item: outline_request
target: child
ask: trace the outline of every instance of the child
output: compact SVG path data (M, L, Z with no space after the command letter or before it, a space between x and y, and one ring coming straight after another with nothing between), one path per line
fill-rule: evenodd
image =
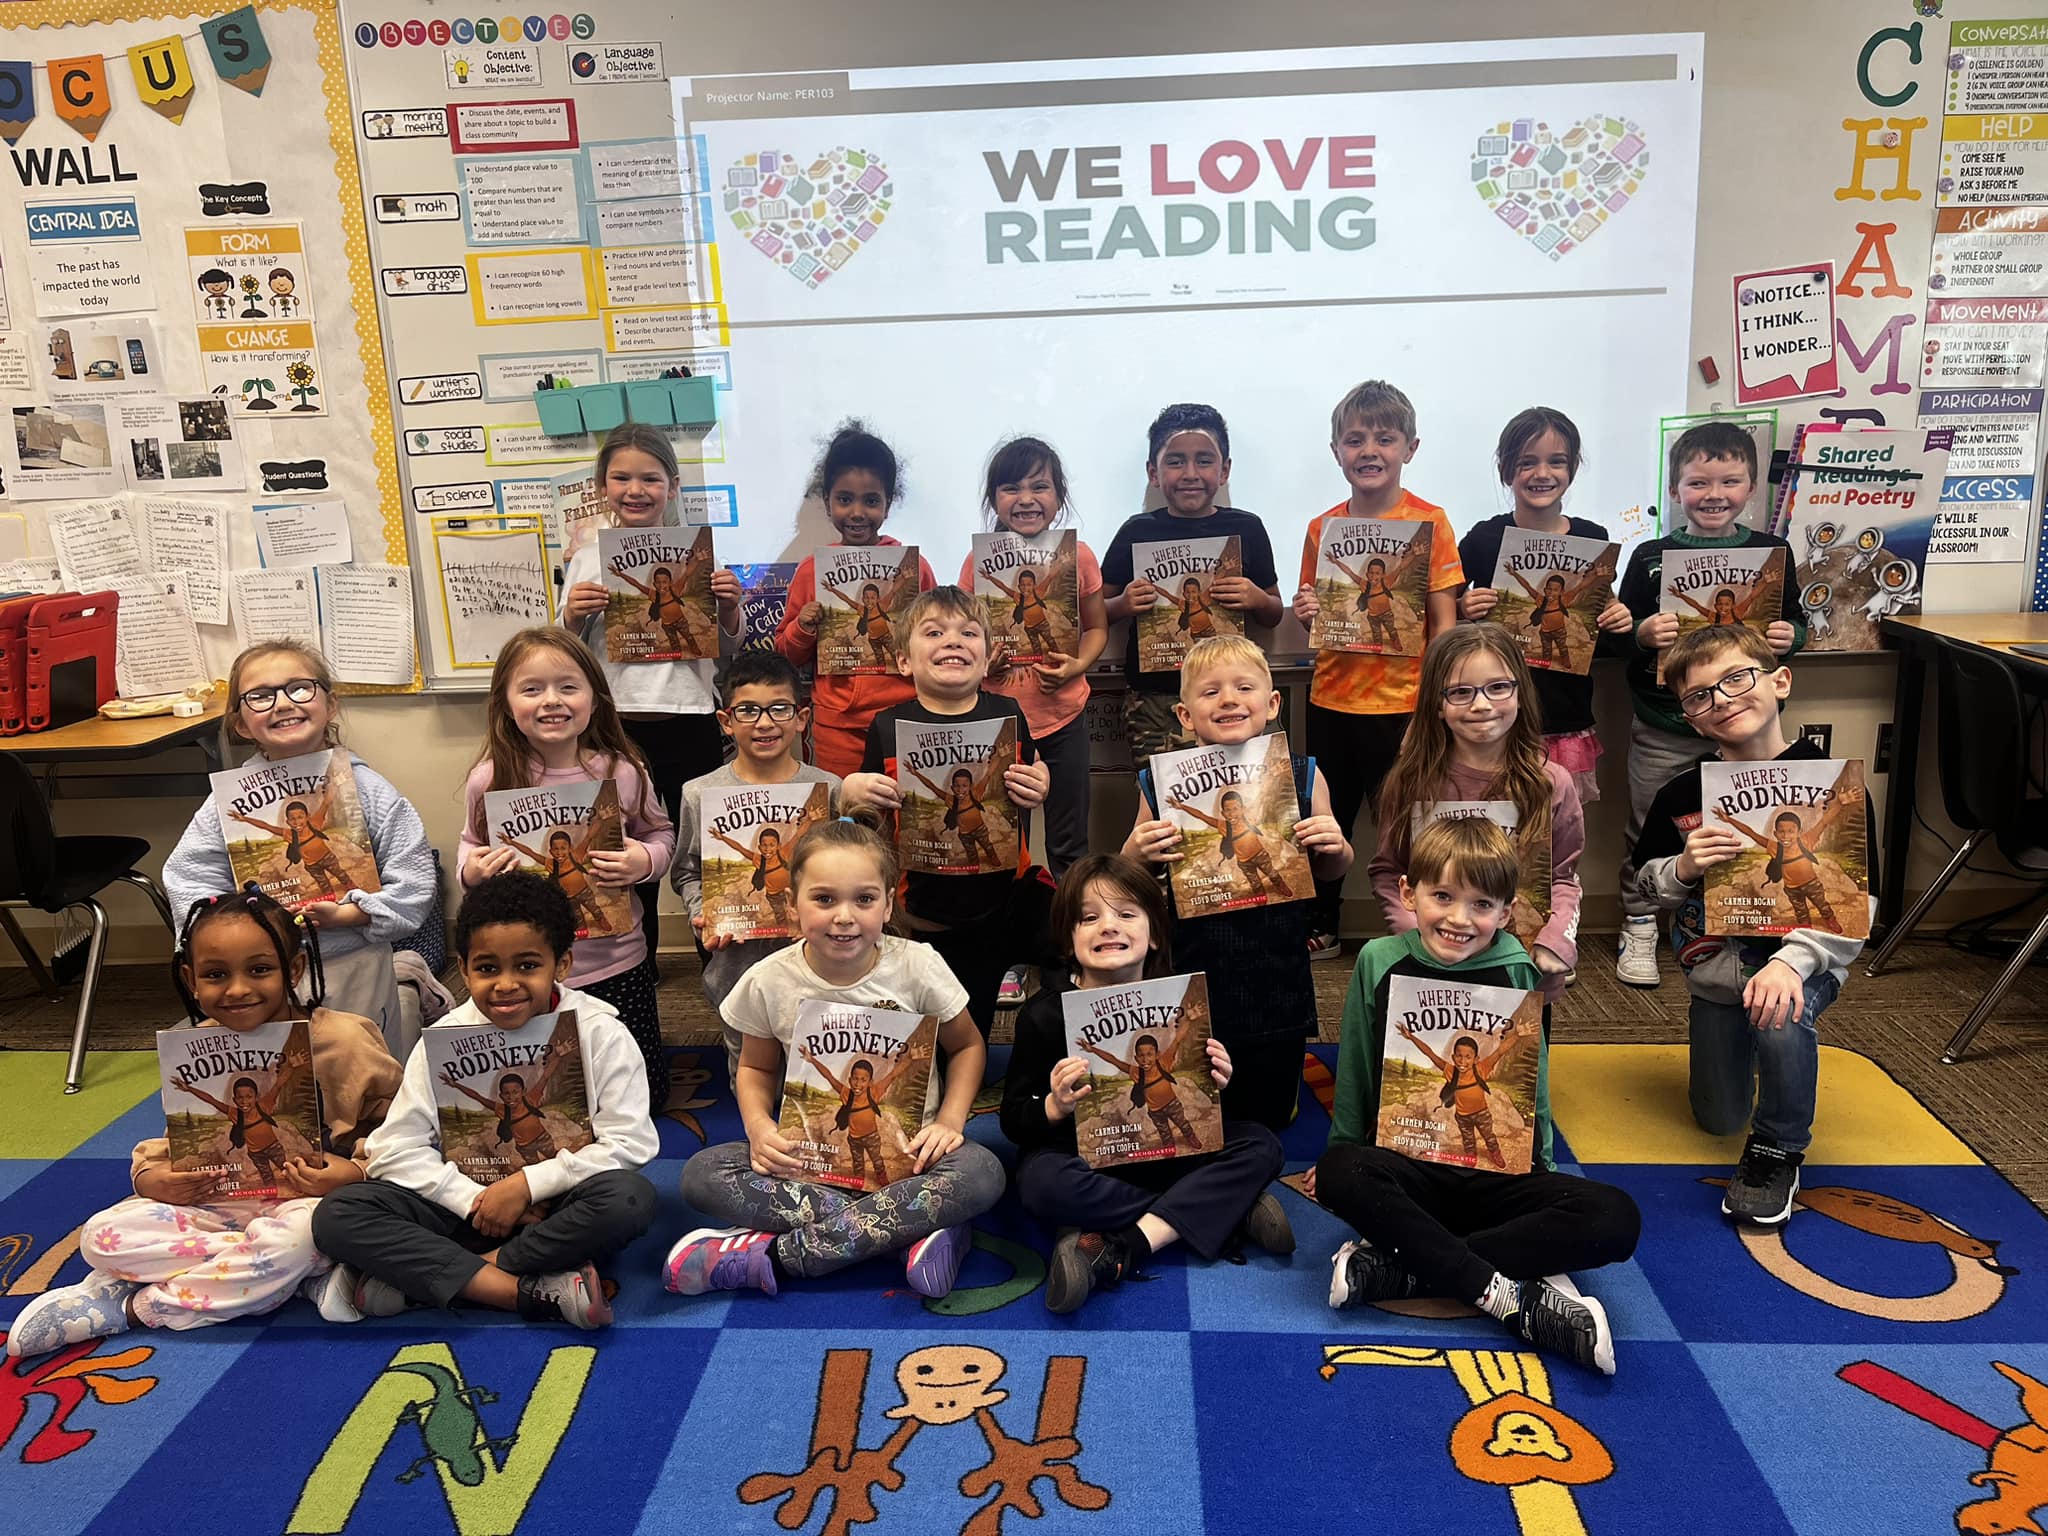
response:
M344 889L303 908L301 914L320 934L326 1000L336 1011L370 1018L390 1046L403 1048L417 1035L419 1021L393 972L392 943L418 931L437 898L434 857L418 812L389 782L349 750L360 803L382 888L376 892ZM227 731L256 745L256 759L272 762L336 747L340 739L340 707L327 664L317 648L294 640L253 645L236 657L229 671ZM217 806L211 797L202 802L163 868L163 883L173 911L189 911L199 900L237 888ZM326 844L313 827L312 807L302 813L315 846L301 842L300 854L317 863Z
M1782 937L1706 938L1699 885L1705 870L1746 851L1741 834L1703 823L1700 772L1695 764L1668 781L1653 801L1632 856L1640 897L1674 913L1673 940L1690 992L1690 1096L1694 1119L1709 1134L1728 1135L1750 1126L1742 1161L1727 1187L1722 1213L1772 1227L1789 1219L1815 1111L1819 1016L1836 999L1863 941L1805 925ZM1802 737L1788 744L1779 715L1792 679L1773 647L1747 628L1709 628L1682 637L1670 647L1666 675L1682 712L1728 762L1809 761L1827 756ZM1817 885L1818 866L1798 837L1771 839L1786 887ZM1873 913L1877 888L1875 821L1867 797L1848 812L1865 816Z
M1792 556L1784 539L1740 524L1740 514L1757 488L1759 469L1754 441L1740 425L1710 421L1685 430L1672 445L1668 462L1670 488L1684 519L1672 533L1636 546L1617 594L1635 621L1634 644L1617 635L1602 642L1604 652L1625 655L1634 712L1630 724L1628 767L1630 806L1626 837L1631 850L1645 831L1647 810L1663 785L1713 751L1682 713L1670 688L1657 682L1658 652L1670 647L1679 632L1677 616L1660 612L1664 553L1671 548L1784 548L1789 574ZM1653 987L1659 983L1655 900L1643 889L1632 858L1621 869L1624 920L1616 976L1629 985ZM1780 617L1764 630L1771 649L1780 659L1796 653L1806 641L1803 623Z
M245 894L201 898L188 911L172 975L192 1021L209 1029L248 1031L281 1019L310 1018L311 1067L320 1086L325 1147L312 1157L283 1157L275 1126L251 1083L236 1090L234 1109L215 1102L217 1112L235 1115L243 1147L280 1189L275 1198L215 1199L212 1174L174 1169L166 1137L143 1140L131 1155L134 1196L88 1219L79 1230L80 1251L91 1268L85 1281L46 1292L23 1309L7 1332L8 1355L22 1358L141 1326L184 1329L272 1312L299 1290L318 1302L331 1263L314 1245L312 1223L318 1197L364 1178L361 1138L377 1128L399 1086L400 1071L372 1020L322 1007L318 949L310 930L251 885ZM311 959L311 1004L298 997Z
M1541 720L1533 702L1530 672L1514 639L1496 623L1459 624L1429 642L1422 664L1419 707L1399 755L1384 784L1378 816L1379 843L1368 873L1393 934L1415 926L1414 912L1399 895L1414 838L1414 811L1436 801L1510 801L1516 806L1520 830L1548 841L1551 856L1550 913L1528 950L1541 979L1547 1006L1560 996L1577 962L1576 936L1582 892L1576 872L1584 841L1583 813L1571 773L1546 756Z
M596 528L586 528L569 554L559 619L598 657L628 737L638 748L653 787L671 822L678 816L683 781L714 769L722 762L721 734L712 714L716 707L713 660L625 663L608 661L603 614L610 596L602 578ZM680 471L673 447L665 431L646 423L627 423L610 431L596 458L594 473L610 507L613 527L646 528L674 522ZM738 635L741 590L731 571L716 570L711 583L723 630ZM636 888L649 953L659 948L659 871ZM669 573L658 571L656 587ZM657 609L663 599L650 594Z
M624 849L590 851L567 884L634 888L628 932L587 937L577 944L568 983L611 1006L644 1055L650 1104L665 1105L669 1086L668 1060L662 1046L656 992L658 978L637 895L649 872L668 868L675 832L653 791L647 764L620 721L603 668L583 642L556 626L523 630L502 648L493 670L486 711L487 740L465 784L465 819L460 841L460 879L465 888L519 867L522 854L510 846L491 848L484 801L487 791L613 779L624 814ZM546 866L568 873L559 860L550 858Z
M1181 970L1207 972L1214 1031L1229 1046L1235 1069L1223 1102L1224 1116L1282 1131L1294 1116L1306 1040L1318 1028L1307 941L1313 903L1285 901L1181 920L1174 954ZM1282 704L1265 658L1257 645L1242 636L1217 636L1192 648L1182 669L1179 719L1200 744L1241 744L1264 736ZM1307 854L1316 881L1341 880L1354 851L1330 811L1329 789L1313 758L1292 755L1297 796L1306 813L1293 827L1293 838ZM1181 858L1182 833L1174 823L1158 818L1150 769L1140 772L1137 820L1121 851L1128 857L1162 864Z
M1218 410L1206 404L1176 404L1161 411L1148 430L1147 478L1164 505L1131 517L1120 527L1101 563L1105 617L1109 621L1130 620L1168 594L1146 581L1134 580L1133 543L1240 537L1243 575L1216 578L1209 586L1210 600L1269 627L1278 623L1283 611L1268 530L1255 514L1215 503L1230 471L1228 428ZM1180 683L1175 673L1139 670L1137 627L1132 621L1127 639L1125 719L1134 760L1192 745L1174 702ZM1183 626L1195 639L1195 623L1184 593L1180 594Z
M1295 1239L1279 1201L1266 1188L1285 1160L1278 1138L1262 1124L1226 1120L1218 1152L1094 1170L1077 1153L1073 1114L1092 1070L1087 1060L1069 1054L1061 995L1069 989L1113 986L1170 974L1168 909L1158 882L1145 867L1119 855L1089 855L1070 867L1054 896L1053 931L1068 969L1064 977L1048 971L1045 985L1025 1003L1016 1021L1016 1041L1005 1080L1000 1122L1005 1136L1020 1150L1014 1181L1025 1210L1049 1227L1073 1229L1058 1238L1048 1271L1045 1303L1052 1313L1072 1313L1095 1290L1117 1286L1175 1241L1184 1239L1205 1260L1249 1242L1273 1254L1292 1254ZM1168 1069L1183 1074L1206 1069L1219 1088L1229 1085L1233 1064L1227 1046L1212 1036L1203 1061L1180 1061Z
M898 873L894 851L871 829L843 817L806 831L791 855L803 941L763 959L744 975L727 999L724 1017L745 1036L736 1094L748 1140L699 1150L684 1168L681 1193L688 1204L726 1226L692 1230L671 1248L663 1273L666 1288L683 1295L751 1286L773 1296L790 1277L816 1278L883 1253L904 1251L907 1284L922 1297L947 1296L971 1241L970 1221L991 1208L1003 1190L1004 1173L994 1154L963 1136L986 1061L986 1049L968 1011L965 991L932 948L886 933ZM935 1017L946 1068L931 1075L923 1127L909 1141L914 1174L866 1195L798 1180L793 1143L779 1131L783 1070L800 1004L811 997L860 1007L888 1007Z
M1634 1200L1618 1188L1555 1172L1551 1154L1548 1046L1537 1036L1536 1157L1530 1172L1514 1174L1421 1161L1374 1145L1379 1112L1379 1067L1386 1049L1388 978L1396 974L1529 990L1539 977L1506 925L1519 875L1508 835L1488 820L1471 818L1434 822L1417 835L1399 896L1415 923L1408 931L1375 939L1362 949L1346 998L1329 1144L1311 1176L1310 1195L1361 1233L1335 1252L1329 1300L1332 1308L1429 1295L1470 1302L1528 1342L1609 1374L1614 1372L1613 1339L1601 1304L1578 1294L1563 1273L1623 1261L1632 1254L1641 1227ZM1481 1072L1476 1045L1454 1050L1453 1102L1468 1075ZM1466 1139L1481 1135L1476 1112Z
M1331 413L1331 451L1351 488L1348 499L1311 520L1304 539L1299 588L1292 606L1302 625L1311 625L1321 607L1314 584L1324 525L1334 516L1429 523L1432 533L1424 632L1431 637L1451 627L1456 621L1455 592L1464 580L1454 533L1443 509L1402 488L1402 471L1418 447L1415 410L1404 392L1380 380L1359 383ZM1328 773L1331 813L1348 838L1365 803L1378 795L1416 707L1418 659L1324 650L1316 654L1307 714L1307 751ZM1313 959L1338 958L1343 881L1318 877L1314 920L1307 945Z
M825 783L835 802L841 785L837 775L802 762L797 755L811 716L796 668L776 651L754 651L735 657L726 673L719 723L736 747L732 761L685 784L669 879L682 899L707 954L702 970L703 987L715 1011L721 1011L734 985L750 966L792 942L786 939L737 940L703 935L701 812L703 790L768 784ZM793 889L788 850L773 829L762 831L755 847L739 851L756 861L761 891L784 912ZM737 1085L742 1036L729 1023L724 1029L730 1083Z
M1004 791L1021 814L1043 803L1050 772L1037 756L1031 730L1015 699L982 691L987 664L987 640L982 607L959 587L945 586L919 595L908 614L902 671L913 681L913 700L884 709L870 725L860 771L844 781L843 805L893 815L902 804L895 778L897 721L942 724L1011 719L1016 723L1017 759L1003 771ZM901 896L906 926L933 947L967 991L969 1009L984 1038L992 1026L1001 983L1009 965L1039 960L1051 892L1042 872L1031 865L1028 841L1020 824L1016 869L969 875L909 874Z
M879 531L901 493L896 455L857 421L843 425L828 445L813 484L813 493L822 495L840 546L901 545ZM863 674L817 676L813 684L813 761L842 779L859 768L869 724L883 709L913 698L913 688L900 677ZM800 667L814 662L822 616L813 555L804 557L791 577L783 619L775 637L776 650ZM936 583L929 561L919 554L919 590L930 590ZM878 638L893 643L884 618Z
M1046 866L1055 880L1089 849L1090 751L1084 712L1092 691L1085 675L1106 646L1108 620L1102 595L1104 578L1093 551L1077 537L1076 557L1080 634L1073 654L1051 650L1049 634L1032 636L1048 653L1029 668L1012 667L1003 658L992 658L986 690L1013 698L1024 714L1039 756L1050 772L1050 789L1043 806ZM1001 445L989 463L983 500L990 526L1027 537L1070 526L1067 480L1058 454L1040 438L1020 437ZM1021 621L1029 628L1028 599L1021 594L1028 579L1035 597L1035 579L1025 571L1016 594ZM972 553L962 564L959 585L970 594L976 590Z
M1459 615L1466 620L1485 620L1498 604L1500 593L1490 585L1497 570L1503 531L1511 526L1535 532L1609 541L1610 535L1604 525L1564 513L1563 502L1581 464L1581 434L1569 417L1551 407L1537 406L1522 410L1505 425L1495 449L1496 472L1513 499L1513 510L1482 521L1469 530L1458 546L1460 563L1470 584L1459 597ZM1599 798L1596 765L1602 751L1592 714L1592 676L1545 668L1534 671L1534 699L1540 706L1547 756L1572 774L1582 806ZM1627 606L1617 596L1597 615L1597 628L1604 633L1624 633L1635 625ZM1548 582L1537 606L1559 623L1573 595ZM1553 622L1538 634L1545 658L1549 658L1556 629Z
M486 877L467 894L454 922L453 941L470 997L443 1024L516 1030L539 1016L575 1010L592 1140L574 1151L558 1151L484 1187L443 1159L435 1092L424 1041L411 1052L396 1101L368 1148L368 1181L322 1202L314 1218L315 1240L337 1262L329 1300L346 1302L359 1315L396 1315L410 1303L450 1307L458 1300L584 1329L604 1327L613 1316L594 1263L635 1241L653 1221L655 1190L638 1171L658 1153L641 1053L609 1002L568 987L576 922L568 900L550 881L515 870Z

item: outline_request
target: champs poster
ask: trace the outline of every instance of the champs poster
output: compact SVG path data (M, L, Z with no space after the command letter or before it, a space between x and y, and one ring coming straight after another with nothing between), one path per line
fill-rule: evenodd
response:
M1314 580L1319 607L1309 631L1312 649L1420 657L1426 642L1426 610L1434 526L1420 521L1333 517L1324 521Z
M208 1024L156 1032L163 1108L173 1170L212 1173L218 1181L208 1199L279 1198L278 1174L289 1158L322 1156L322 1123L307 1020L278 1020L251 1030L231 1030Z
M704 939L748 940L795 937L791 853L803 831L829 814L830 790L823 782L703 788L699 799L701 900Z
M1619 544L1568 535L1545 534L1509 525L1503 532L1499 557L1492 584L1500 596L1492 617L1514 636L1529 667L1588 675L1598 635L1598 615L1613 599Z
M1776 936L1807 927L1862 940L1870 935L1867 792L1863 761L1822 759L1761 762L1725 762L1710 758L1701 763L1703 826L1735 831L1747 845L1740 856L1706 869L1703 890L1707 934L1723 936Z
M1074 655L1080 635L1076 531L1050 530L1028 538L1004 529L972 536L973 588L985 614L990 656L1003 653L1012 664L1032 665L1055 653Z
M1024 814L1010 801L1003 772L1018 760L1016 719L1008 718L937 725L899 721L896 726L895 777L903 798L898 817L898 846L904 869L937 874L974 874L1016 870Z
M1182 859L1168 866L1176 913L1183 919L1239 908L1310 899L1314 891L1308 857L1293 840L1293 826L1307 814L1296 792L1287 739L1275 733L1239 745L1212 745L1152 756L1151 763L1156 814L1183 829Z
M938 1082L932 1071L937 1025L934 1019L894 1009L861 1007L812 998L800 1004L787 1057L779 1129L792 1142L805 1180L846 1189L873 1191L911 1175L914 1161L908 1145L936 1106Z
M348 750L336 748L274 762L257 759L243 767L210 774L209 779L237 889L254 880L266 895L293 910L318 902L342 902L351 889L374 893L382 889Z
M1177 672L1193 644L1214 635L1243 633L1239 613L1214 601L1210 589L1219 578L1243 575L1241 539L1233 535L1220 538L1197 538L1164 542L1134 542L1131 547L1134 578L1158 588L1154 606L1136 613L1139 669L1146 672Z
M485 815L490 848L509 847L521 856L523 869L546 877L567 896L577 916L577 938L625 934L632 922L630 888L599 885L590 859L593 852L624 850L623 811L614 779L578 783L486 792Z
M601 577L608 594L604 625L607 660L615 663L715 659L719 653L719 631L710 581L715 568L711 528L602 528L597 534Z
M588 1146L593 1139L577 1013L572 1009L534 1018L515 1031L485 1025L436 1024L422 1031L433 1086L444 1159L476 1182L488 1185L527 1167Z
M1533 1164L1537 1131L1536 1104L1541 1046L1541 993L1397 973L1389 977L1376 1135L1377 1145L1418 1160L1513 1174L1527 1173Z
M816 666L818 675L899 675L898 662L901 653L901 626L919 590L920 558L916 545L822 546L813 555L817 600L821 606Z
M1068 992L1061 996L1069 1054L1089 1061L1092 1070L1074 1112L1078 1151L1091 1167L1106 1167L1221 1151L1223 1143L1220 1092L1211 1075L1205 1046L1212 1032L1206 976L1199 973Z
M1510 914L1510 932L1527 948L1532 947L1552 913L1553 858L1550 835L1533 827L1523 830L1519 808L1511 800L1490 801L1437 801L1414 807L1411 816L1411 834L1419 832L1428 821L1482 816L1504 829L1513 841L1519 865L1519 877L1515 903Z
M1746 626L1760 634L1781 618L1786 575L1786 551L1783 547L1691 548L1672 546L1663 553L1660 611L1678 615L1680 636L1708 627ZM1668 650L1659 653L1658 681L1664 684L1663 662Z

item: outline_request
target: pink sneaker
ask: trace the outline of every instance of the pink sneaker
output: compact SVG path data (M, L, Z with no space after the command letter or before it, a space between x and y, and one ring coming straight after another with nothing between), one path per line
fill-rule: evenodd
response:
M971 1226L963 1224L941 1229L914 1243L906 1252L906 1279L912 1290L928 1298L941 1298L949 1294L971 1244Z
M703 1228L688 1233L671 1248L664 1267L664 1286L670 1293L696 1295L715 1290L729 1290L754 1287L773 1297L778 1289L769 1250L774 1234L742 1228Z

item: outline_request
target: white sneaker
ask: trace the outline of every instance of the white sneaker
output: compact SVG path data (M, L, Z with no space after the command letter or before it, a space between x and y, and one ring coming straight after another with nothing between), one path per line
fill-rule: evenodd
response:
M1619 939L1619 954L1616 973L1619 980L1628 985L1653 988L1659 985L1661 979L1657 951L1657 926L1654 917L1626 917Z

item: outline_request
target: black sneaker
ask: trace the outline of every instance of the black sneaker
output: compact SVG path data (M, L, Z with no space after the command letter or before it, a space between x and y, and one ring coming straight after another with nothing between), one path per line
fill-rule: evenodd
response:
M1745 1147L1741 1163L1728 1183L1721 1208L1723 1214L1745 1222L1766 1226L1779 1226L1788 1220L1799 1186L1798 1168L1804 1157L1781 1148L1774 1143L1752 1136Z
M1328 1305L1336 1309L1383 1301L1410 1299L1418 1294L1419 1284L1415 1277L1360 1239L1342 1244L1333 1257L1333 1273L1328 1295Z
M1615 1362L1612 1335L1604 1309L1596 1299L1569 1294L1548 1280L1527 1280L1520 1282L1521 1308L1504 1322L1530 1344L1608 1375L1614 1374Z
M1240 1224L1239 1235L1243 1242L1276 1256L1289 1256L1296 1250L1296 1240L1284 1208L1278 1199L1269 1189L1262 1192Z
M1054 1314L1068 1314L1080 1308L1095 1290L1114 1288L1137 1270L1125 1243L1115 1235L1098 1232L1072 1232L1058 1239L1048 1266L1045 1295L1047 1309Z
M518 1281L518 1315L527 1321L562 1322L583 1330L593 1330L611 1324L614 1315L595 1267L587 1263L576 1270L521 1276Z

